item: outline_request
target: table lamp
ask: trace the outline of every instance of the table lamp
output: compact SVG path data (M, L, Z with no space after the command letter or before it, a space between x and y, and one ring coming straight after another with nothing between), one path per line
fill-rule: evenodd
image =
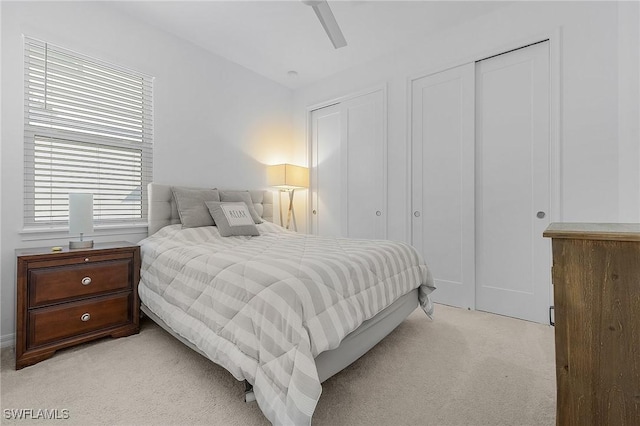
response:
M69 193L69 234L80 234L80 241L69 241L69 249L84 249L93 247L93 240L83 240L84 234L93 232L93 194L89 193Z

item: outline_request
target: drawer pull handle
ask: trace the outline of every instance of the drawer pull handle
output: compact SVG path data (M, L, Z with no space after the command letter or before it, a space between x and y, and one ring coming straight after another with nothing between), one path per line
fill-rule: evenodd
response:
M83 286L84 285L89 285L92 281L93 280L89 277L85 277L81 280Z
M81 316L81 320L84 322L88 321L90 319L90 315L89 313L85 313Z

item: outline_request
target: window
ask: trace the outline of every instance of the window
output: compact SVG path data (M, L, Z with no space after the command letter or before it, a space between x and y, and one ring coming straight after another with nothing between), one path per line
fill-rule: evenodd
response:
M146 223L147 218L147 184L152 177L152 78L148 76L99 61L35 39L25 38L25 227L54 227L68 222L68 193L73 192L89 192L94 194L94 224Z

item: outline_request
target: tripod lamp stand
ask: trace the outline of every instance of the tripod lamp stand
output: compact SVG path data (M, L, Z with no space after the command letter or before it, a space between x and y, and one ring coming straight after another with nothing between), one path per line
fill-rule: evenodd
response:
M268 174L268 182L270 186L280 189L280 192L289 192L289 204L287 218L286 228L289 229L291 224L293 225L293 230L297 232L297 227L293 203L295 189L307 188L309 185L309 175L308 168L289 164L270 165L267 170ZM280 208L280 224L283 225L282 208Z

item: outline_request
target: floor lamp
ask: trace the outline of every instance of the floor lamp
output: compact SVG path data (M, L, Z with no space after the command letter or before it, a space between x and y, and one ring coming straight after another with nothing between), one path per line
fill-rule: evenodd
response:
M289 164L280 164L268 166L268 182L270 186L280 189L283 192L289 192L289 204L287 218L286 228L289 229L291 224L293 225L293 230L297 232L297 227L293 203L295 189L306 188L309 186L309 175L308 168ZM280 206L280 224L283 225L282 209Z

